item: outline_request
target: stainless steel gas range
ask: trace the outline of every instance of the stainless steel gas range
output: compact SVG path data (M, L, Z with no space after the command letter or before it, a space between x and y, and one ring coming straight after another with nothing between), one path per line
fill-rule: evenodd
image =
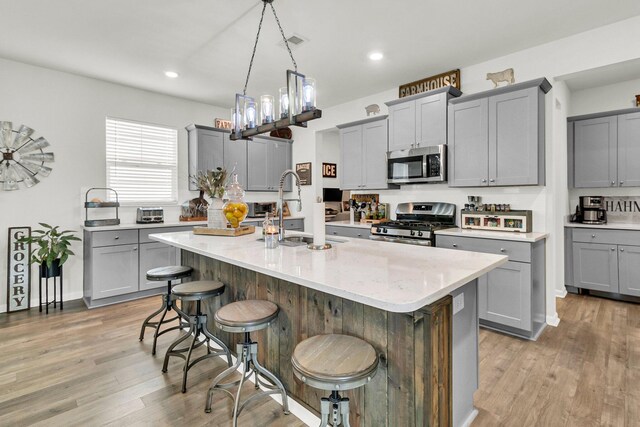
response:
M420 202L418 203L402 203L397 206L396 211L396 220L384 223L372 225L370 239L426 246L435 246L435 230L455 227L456 204L437 202Z

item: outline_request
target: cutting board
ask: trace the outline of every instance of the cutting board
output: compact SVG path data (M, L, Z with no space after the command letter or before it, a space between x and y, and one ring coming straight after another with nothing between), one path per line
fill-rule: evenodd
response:
M197 235L227 236L235 237L255 233L255 226L251 225L243 226L237 228L230 228L222 229L203 227L193 227L193 233Z

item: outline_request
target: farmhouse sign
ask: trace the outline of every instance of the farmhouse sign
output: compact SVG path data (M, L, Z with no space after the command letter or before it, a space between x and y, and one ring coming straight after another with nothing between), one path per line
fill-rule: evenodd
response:
M8 239L8 259L7 312L24 310L30 308L30 266L29 262L30 252L30 244L19 241L20 239L31 236L31 227L13 227L9 228Z
M232 129L232 122L229 120L222 119L218 118L215 118L214 123L214 127L220 129Z
M399 86L399 98L401 98L436 89L447 86L452 86L460 90L460 69L456 69L450 71L429 77Z

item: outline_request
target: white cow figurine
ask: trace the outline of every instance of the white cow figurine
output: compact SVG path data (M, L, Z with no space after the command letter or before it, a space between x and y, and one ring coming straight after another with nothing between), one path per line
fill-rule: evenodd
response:
M491 80L494 84L494 88L498 87L498 82L507 82L507 84L511 84L515 83L514 72L513 68L509 68L499 72L487 73L486 80Z

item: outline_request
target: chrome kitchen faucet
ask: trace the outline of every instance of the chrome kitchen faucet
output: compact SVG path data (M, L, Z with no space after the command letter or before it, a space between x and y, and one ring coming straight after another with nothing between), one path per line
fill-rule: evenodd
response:
M298 174L294 170L291 169L284 171L280 179L279 185L278 200L277 211L278 209L279 227L279 235L278 240L281 241L285 238L285 228L283 218L283 206L285 201L297 201L298 203L297 211L299 212L302 210L301 191L300 179ZM284 199L283 190L284 185L286 177L291 174L295 177L296 184L298 191L298 199Z

